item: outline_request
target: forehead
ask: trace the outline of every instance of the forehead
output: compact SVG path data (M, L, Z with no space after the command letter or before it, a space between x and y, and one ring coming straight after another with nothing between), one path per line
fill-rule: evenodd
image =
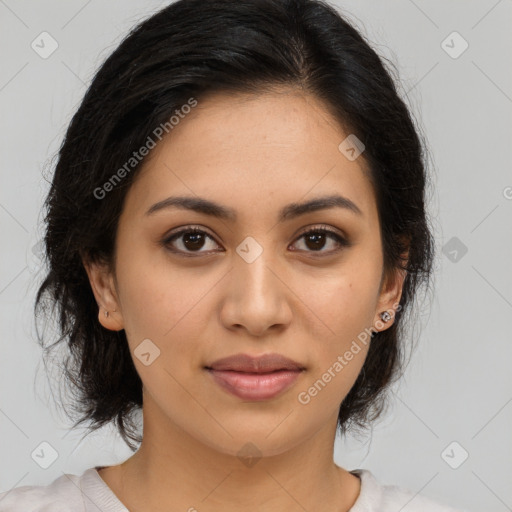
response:
M338 147L349 135L321 101L314 97L300 92L286 90L258 95L218 93L199 100L197 104L151 152L129 194L141 209L172 194L184 194L210 198L242 210L244 205L260 205L261 209L275 209L275 202L297 202L321 195L339 193L350 199L370 215L375 208L373 190L367 175L364 159L348 160Z

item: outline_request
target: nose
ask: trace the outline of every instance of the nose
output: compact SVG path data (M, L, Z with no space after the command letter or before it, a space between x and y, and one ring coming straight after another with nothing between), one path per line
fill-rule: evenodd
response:
M283 267L278 265L275 258L268 257L269 251L264 251L252 261L237 254L233 257L233 266L226 283L226 292L224 296L220 315L223 325L230 330L244 330L251 335L260 337L270 330L274 331L283 329L291 323L292 313L290 299L293 294L287 284L287 279Z

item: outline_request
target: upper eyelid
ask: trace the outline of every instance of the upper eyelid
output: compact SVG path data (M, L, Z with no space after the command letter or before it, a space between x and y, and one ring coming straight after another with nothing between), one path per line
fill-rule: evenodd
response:
M329 226L325 224L315 224L317 225L308 226L299 231L296 238L304 235L311 231L326 231L330 233L335 234L343 238L347 238L345 234L340 230L336 228Z
M184 233L196 231L199 232L204 232L208 236L216 241L216 236L210 233L205 227L198 225L189 225L191 226L186 226L176 229L178 230L173 230L168 234L164 235L163 240L166 241L184 234Z
M307 226L300 230L296 237L304 235L310 231L319 230L323 230L331 232L340 236L346 239L346 235L339 228L335 228L330 226L326 224L314 224L310 226ZM209 236L213 238L217 237L209 232L208 228L198 225L192 224L194 225L185 226L181 228L177 228L177 231L173 231L164 237L168 239L179 234L189 231L202 231Z

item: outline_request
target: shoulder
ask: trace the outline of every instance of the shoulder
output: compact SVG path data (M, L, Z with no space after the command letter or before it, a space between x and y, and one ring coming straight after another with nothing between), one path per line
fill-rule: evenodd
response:
M72 474L63 474L48 485L26 485L17 487L0 493L0 512L80 512L85 511L83 495L81 491L81 481L83 477L90 469L80 476Z
M467 512L438 502L406 489L393 485L381 485L369 470L361 469L357 469L350 472L360 477L361 481L361 488L359 497L349 512L395 512L399 510L402 512Z

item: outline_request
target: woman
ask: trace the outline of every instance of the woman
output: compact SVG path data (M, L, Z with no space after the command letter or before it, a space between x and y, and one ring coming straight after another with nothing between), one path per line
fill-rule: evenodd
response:
M67 378L79 391L77 424L89 422L91 431L113 421L135 454L119 465L89 468L81 475L63 475L47 487L25 486L0 495L0 511L10 510L193 511L447 511L456 510L400 488L380 485L368 469L347 470L333 463L334 434L368 426L383 409L386 389L401 373L404 316L421 286L429 283L434 248L424 203L426 177L422 146L410 115L380 59L354 28L327 4L316 0L179 0L137 26L100 68L66 132L47 202L46 248L50 270L38 293L36 307L52 302L58 306L61 340L68 344ZM144 430L141 436L133 416L142 408Z

